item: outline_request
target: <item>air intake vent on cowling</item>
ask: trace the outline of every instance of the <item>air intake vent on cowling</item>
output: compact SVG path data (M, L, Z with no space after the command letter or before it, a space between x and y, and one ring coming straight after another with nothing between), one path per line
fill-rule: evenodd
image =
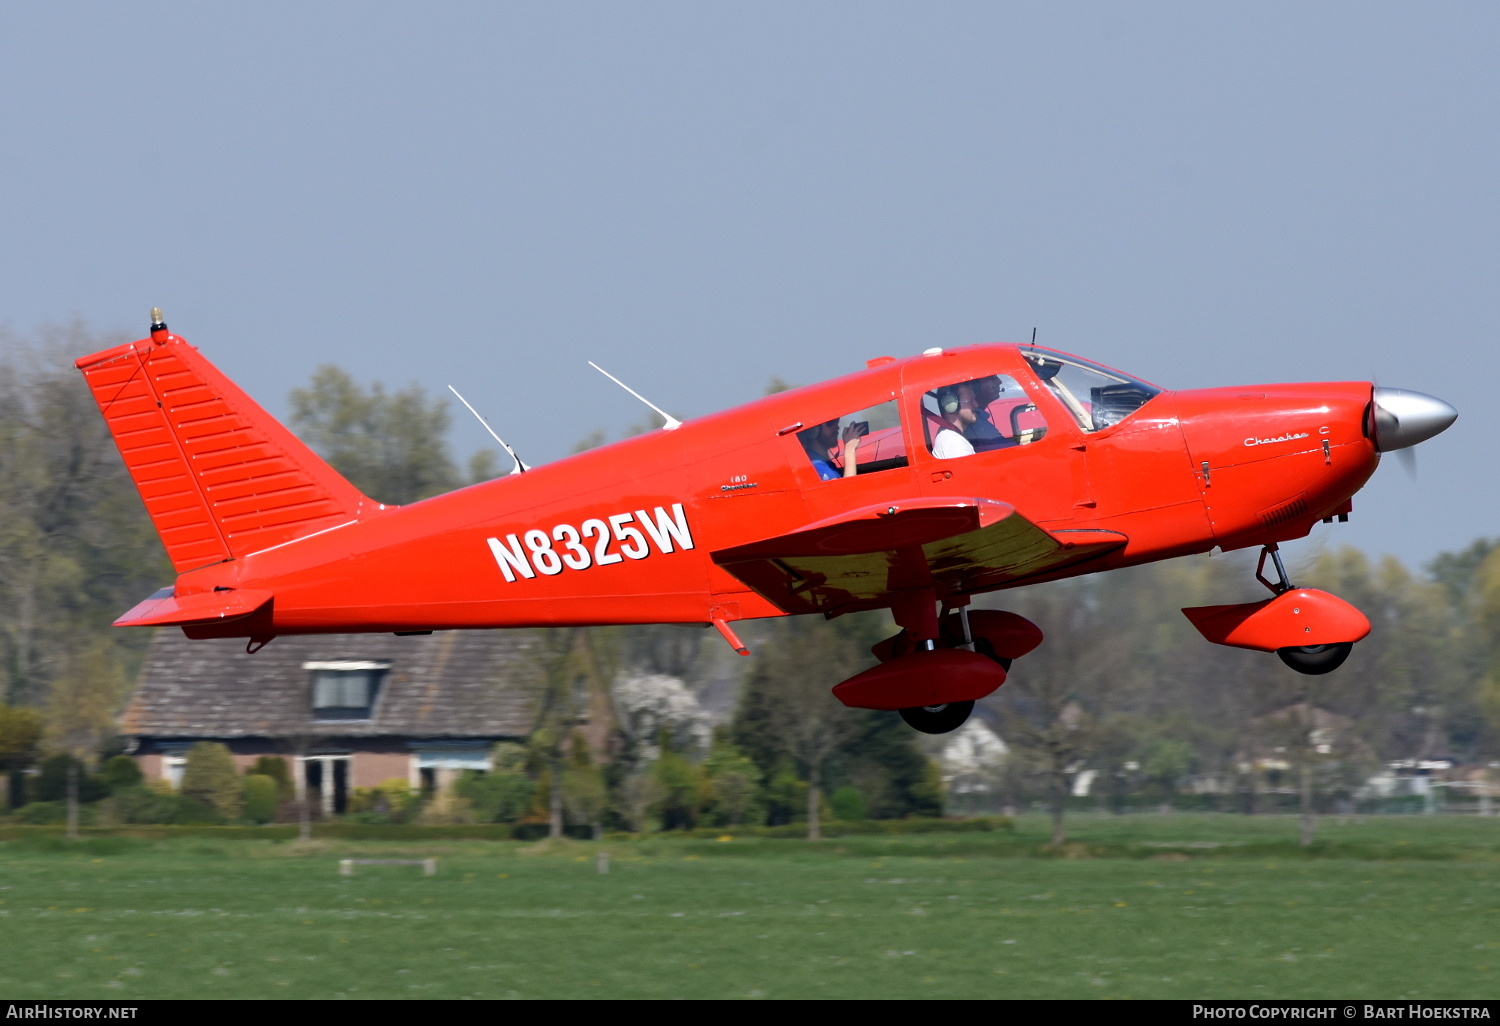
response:
M1307 497L1304 492L1290 500L1262 511L1258 515L1264 526L1273 527L1288 523L1306 515L1308 510Z

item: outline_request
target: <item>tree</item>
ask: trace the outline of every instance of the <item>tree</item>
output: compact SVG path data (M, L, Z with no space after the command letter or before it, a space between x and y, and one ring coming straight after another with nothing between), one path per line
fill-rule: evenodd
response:
M602 817L608 805L608 795L603 774L594 763L586 739L575 729L571 735L569 759L562 776L562 786L564 811L570 823L591 826L595 840L602 838L603 830Z
M35 709L12 707L0 702L0 769L4 770L7 776L5 797L7 806L19 805L24 799L21 790L22 779L20 772L35 760L43 733L43 720Z
M446 402L430 399L417 384L389 395L378 381L367 390L336 365L324 365L315 372L309 386L291 392L292 427L334 468L368 496L388 504L406 504L451 490L461 484L445 438L450 424ZM492 469L492 464L480 463L473 469L482 473Z
M861 670L871 659L859 648L858 639L849 631L816 629L821 625L809 618L787 618L770 626L770 637L760 645L746 688L758 690L770 724L785 751L802 766L808 785L806 804L808 841L822 839L819 820L825 764L834 753L858 736L865 721L860 712L843 706L830 692L831 685Z
M182 783L182 793L211 807L226 819L238 819L242 808L243 788L229 749L221 743L201 741L189 748Z
M663 830L690 829L696 825L703 798L703 783L695 767L671 747L669 739L664 737L660 756L652 763L650 771L659 788L656 806Z
M1477 539L1466 548L1456 553L1445 552L1440 554L1427 564L1427 571L1432 580L1446 589L1453 605L1462 605L1469 595L1479 571L1496 547L1496 540L1482 538Z
M681 678L661 673L623 672L614 679L611 691L624 750L622 754L624 761L632 765L652 762L661 757L664 741L671 747L695 753L708 747L711 737L708 718L696 698Z
M1162 737L1155 740L1145 753L1141 763L1142 774L1160 787L1163 795L1162 812L1171 812L1179 784L1192 768L1194 755L1192 746L1183 740Z
M70 756L68 786L68 837L76 839L78 835L79 773L95 757L103 739L114 730L116 715L127 689L126 680L109 644L99 640L78 656L69 659L66 669L52 680L46 714L47 733L53 748Z
M705 797L706 812L720 825L736 826L748 822L758 810L761 773L753 761L741 753L735 745L725 737L716 736L714 746L702 767L707 781Z
M162 547L87 387L71 363L71 358L125 340L121 337L99 336L76 324L24 340L0 331L0 699L15 705L43 705L51 679L69 665L69 655L103 642L130 676L140 663L150 632L111 631L110 622L173 575Z
M1496 549L1485 558L1474 574L1474 608L1475 630L1482 642L1485 661L1477 689L1479 705L1493 732L1500 735L1500 549Z
M648 766L640 766L628 771L616 789L614 797L614 809L633 833L640 833L644 831L652 809L657 807L662 797L662 787Z
M1119 660L1106 658L1105 651L1116 638L1100 621L1106 606L1088 591L1089 584L1078 580L1038 587L1039 594L1031 595L1027 611L1049 637L1047 642L1013 667L1008 682L993 704L1001 710L1007 741L1028 752L1044 774L1052 820L1051 843L1057 847L1066 841L1065 812L1071 775L1081 768L1101 738L1097 709L1101 669Z
M564 833L564 779L566 742L580 718L588 688L587 664L580 649L583 631L579 627L535 630L535 651L543 673L544 687L540 695L528 746L539 769L539 797L546 798L550 838L561 838Z

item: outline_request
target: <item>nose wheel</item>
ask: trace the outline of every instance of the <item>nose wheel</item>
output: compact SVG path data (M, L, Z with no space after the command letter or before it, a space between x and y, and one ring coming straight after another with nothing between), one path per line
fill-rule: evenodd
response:
M1333 671L1343 664L1352 651L1353 643L1348 642L1296 647L1285 647L1276 650L1278 656L1287 666L1300 673L1307 675L1322 675Z
M1278 656L1285 665L1297 672L1306 675L1323 675L1334 671L1344 663L1352 651L1353 641L1306 646L1285 647L1275 650ZM1262 550L1256 573L1256 579L1278 596L1293 588L1275 544L1270 544ZM1267 580L1263 573L1268 554L1273 561L1279 580L1274 583Z
M971 714L975 704L972 700L931 706L904 708L899 710L899 714L908 725L921 732L929 734L941 734L950 732L963 725Z

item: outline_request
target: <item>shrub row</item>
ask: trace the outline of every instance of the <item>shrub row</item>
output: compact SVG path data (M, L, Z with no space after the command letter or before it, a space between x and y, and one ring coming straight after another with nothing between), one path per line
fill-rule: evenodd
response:
M548 834L546 823L429 825L411 824L316 823L312 828L314 838L349 840L539 840ZM824 824L821 832L828 838L861 835L893 835L1010 830L1013 823L1006 817L982 817L971 819L920 818L850 822L835 821ZM284 824L267 826L137 824L111 827L83 826L87 836L118 836L160 839L175 837L211 837L225 839L291 840L297 836L297 826ZM805 823L772 827L752 826L674 831L649 835L654 838L711 839L720 837L795 838L806 837ZM61 826L0 822L0 841L61 833ZM586 828L569 828L568 836L581 839L588 836ZM617 838L637 835L608 835Z

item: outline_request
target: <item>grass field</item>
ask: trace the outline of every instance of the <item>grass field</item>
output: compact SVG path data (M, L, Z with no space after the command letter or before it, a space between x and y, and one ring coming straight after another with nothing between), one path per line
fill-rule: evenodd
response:
M611 872L599 875L591 843L257 841L89 839L72 846L52 836L0 842L0 998L248 997L449 998L476 997L1259 997L1482 998L1496 995L1500 963L1500 820L1402 816L1325 823L1311 856L1291 845L1296 823L1286 818L1182 815L1170 817L1074 818L1075 845L1059 855L1043 853L1045 822L1023 816L1014 832L847 838L814 846L791 840L610 840ZM428 879L415 867L361 866L351 878L337 875L339 857L438 856L439 874Z

